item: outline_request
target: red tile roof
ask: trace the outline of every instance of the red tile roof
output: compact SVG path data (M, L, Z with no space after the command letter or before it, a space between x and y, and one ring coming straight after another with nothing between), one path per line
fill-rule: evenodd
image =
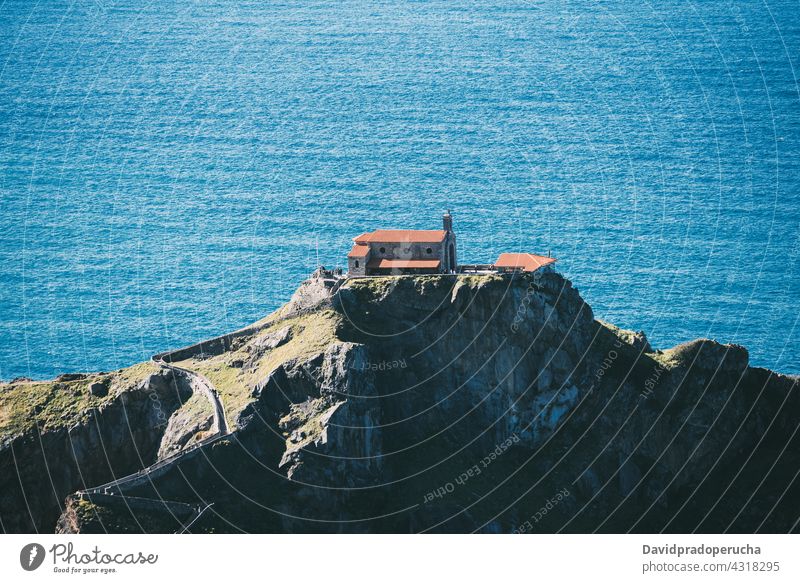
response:
M360 258L365 257L368 255L370 249L368 245L355 244L348 254L348 257L356 258Z
M447 231L443 230L377 230L370 233L365 233L353 239L357 243L407 243L411 242L418 243L438 243L443 241L446 237Z
M495 267L504 268L520 268L528 272L532 272L542 267L556 262L555 258L541 256L528 253L501 253L494 265Z
M440 260L423 260L391 259L383 259L377 258L369 261L367 267L372 269L376 268L389 269L393 268L402 269L438 269L440 266Z

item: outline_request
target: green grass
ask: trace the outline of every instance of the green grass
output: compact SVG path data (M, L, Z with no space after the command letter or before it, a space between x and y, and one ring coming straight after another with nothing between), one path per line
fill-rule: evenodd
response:
M283 308L246 328L253 331L252 336L239 338L234 342L235 349L206 360L189 359L177 364L205 375L216 387L226 409L229 425L253 399L251 395L254 386L265 379L283 363L311 358L338 341L337 330L342 323L342 315L330 309L302 315L269 325L283 313ZM101 407L115 398L121 392L130 389L159 369L147 361L115 372L91 374L82 379L71 381L56 380L0 384L0 440L4 440L37 426L43 431L72 426L83 419L92 408ZM376 300L391 292L400 280L413 280L413 285L421 290L453 283L451 276L433 275L413 276L385 276L350 279L344 285L366 300ZM251 369L246 370L230 365L237 360L248 361L253 343L261 336L272 333L287 325L292 326L292 337L288 342L262 355ZM480 286L503 278L495 274L479 275L458 275L456 285ZM103 379L108 381L110 390L105 397L92 396L88 388L90 384ZM201 413L206 404L198 399L191 399L183 406Z
M91 502L85 499L79 499L74 502L73 508L78 526L83 526L94 521L102 520L110 516L110 512L106 509Z
M395 276L373 276L364 278L348 279L342 286L342 288L348 289L355 293L357 297L365 299L382 297L389 292L396 283L398 278Z
M597 322L610 331L622 341L631 346L637 341L637 333L633 331L620 328L613 324L598 319Z
M457 294L458 290L464 287L473 288L480 288L491 283L503 281L502 275L494 274L467 274L465 275L459 275L452 291L453 298Z
M251 393L256 383L266 378L279 366L288 361L310 358L323 351L331 344L337 341L336 332L342 317L332 310L302 315L275 324L257 332L252 337L242 339L237 349L206 360L185 360L180 365L205 375L216 387L226 409L229 425L253 399ZM0 442L4 442L37 426L41 432L71 427L85 418L92 409L102 407L113 400L122 392L133 388L159 369L149 361L109 373L88 374L85 378L71 381L52 380L44 381L28 381L0 384ZM231 366L232 361L249 358L249 346L261 336L272 333L286 326L292 326L292 338L285 344L269 351L260 358L253 369L247 371ZM210 412L210 406L206 399L193 397L184 404L188 414ZM110 391L105 397L92 396L88 385L101 380L107 381Z
M705 339L697 339L682 343L653 355L662 365L668 368L673 368L690 364L696 357L699 351L705 343L717 344L712 341ZM711 352L706 351L706 357Z
M488 274L463 274L458 276L458 283L463 285L478 286L484 285L490 282L498 282L503 281L503 277L501 275L494 273Z
M454 292L463 286L476 287L481 287L490 283L503 281L502 275L491 273L493 274L460 274L455 277L455 283L453 283L453 276L441 274L390 276L373 276L348 280L343 287L352 291L360 301L373 301L383 299L395 286L410 280L419 292L424 293L430 289L445 286L454 288Z
M131 367L110 373L88 374L86 378L70 381L61 381L57 380L18 382L0 385L0 441L4 441L35 427L43 431L71 427L88 415L89 410L102 406L112 400L122 392L131 389L158 369L150 363L141 363ZM89 390L89 384L101 380L107 381L110 389L108 394L103 397L92 396Z
M326 399L320 398L302 404L302 406L293 405L291 412L280 420L279 426L286 441L287 450L298 449L318 439L326 428L323 419L329 414L331 405ZM295 442L289 440L293 431L304 436Z
M85 534L122 533L171 533L180 528L181 523L168 512L157 510L151 511L131 510L126 507L123 498L117 504L108 506L95 504L85 499L74 499L69 502L75 515L76 525L80 532Z
M224 406L229 427L234 428L234 421L244 408L253 401L252 392L255 385L265 379L282 364L290 361L308 359L322 352L332 344L338 341L336 331L343 318L331 309L319 312L302 315L279 322L260 331L235 351L229 352L204 360L189 359L174 364L201 373L210 380L217 390ZM275 332L286 326L292 326L292 335L290 341L263 354L251 369L247 370L232 366L231 363L237 360L247 361L254 343L261 337Z

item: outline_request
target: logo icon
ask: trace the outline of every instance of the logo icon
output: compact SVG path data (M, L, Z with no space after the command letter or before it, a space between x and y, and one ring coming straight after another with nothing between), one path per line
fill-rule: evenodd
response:
M20 563L23 569L27 571L33 571L40 567L45 558L45 550L43 546L37 543L30 543L23 547L20 553Z

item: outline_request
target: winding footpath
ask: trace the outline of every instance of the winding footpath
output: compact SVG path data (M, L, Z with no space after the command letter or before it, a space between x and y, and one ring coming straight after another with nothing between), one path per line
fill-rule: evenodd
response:
M169 352L155 355L151 359L151 361L162 368L173 372L173 374L182 375L186 377L193 389L198 390L206 396L212 407L214 419L212 429L214 435L225 434L229 432L225 414L224 407L217 391L209 379L202 375L192 370L174 365L170 362L163 360L173 353Z
M198 504L194 505L157 498L146 498L127 496L123 491L143 485L152 484L153 480L169 471L177 462L202 453L203 448L225 439L235 439L235 434L229 430L224 408L218 392L211 381L200 373L172 364L173 356L180 355L179 360L184 360L189 349L202 347L218 341L224 342L244 333L252 334L281 322L330 306L334 297L346 279L341 277L333 284L328 297L312 305L269 320L257 326L253 326L189 347L157 354L151 357L151 362L174 375L186 378L193 392L198 391L206 397L211 405L213 414L212 435L201 440L134 473L94 487L77 491L76 495L81 499L123 504L130 510L137 508L149 508L168 512L183 525L176 533L188 532L190 527L214 504ZM179 519L178 514L185 516L184 520Z
M227 422L224 407L217 391L209 379L198 373L186 368L177 366L168 361L169 357L178 351L155 354L150 360L162 369L171 371L173 375L185 377L193 391L198 391L206 397L211 405L213 414L212 435L196 443L158 461L153 464L134 473L95 487L77 491L77 496L81 499L124 503L130 511L135 507L165 510L180 522L178 513L186 515L185 509L189 511L182 527L175 533L184 533L212 506L211 504L193 505L153 498L143 498L126 496L122 490L146 484L167 472L175 463L190 456L197 455L204 447L231 436Z

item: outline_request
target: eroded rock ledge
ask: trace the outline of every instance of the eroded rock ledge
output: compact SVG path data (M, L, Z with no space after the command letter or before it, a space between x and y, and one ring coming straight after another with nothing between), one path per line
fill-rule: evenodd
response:
M349 280L333 293L328 281L308 280L287 306L253 326L182 352L180 366L202 373L220 392L235 438L217 444L149 484L125 493L138 498L162 497L178 503L214 506L190 527L197 532L462 532L723 531L789 531L797 519L798 486L792 479L798 468L796 379L749 366L746 349L701 339L664 351L654 350L643 333L624 331L598 320L569 281L554 273L535 278L488 275L381 277ZM159 509L122 508L112 502L70 497L60 524L64 532L171 530L177 523L158 520ZM121 460L142 449L153 457L184 447L201 436L209 415L187 398L177 398L164 433L143 422L142 444L108 439ZM22 530L54 528L52 514L32 525L11 499L3 507L3 524ZM46 448L63 447L67 434L53 432ZM542 513L541 508L560 492L559 503ZM113 388L105 399L116 403L120 393ZM75 465L95 463L81 457Z

